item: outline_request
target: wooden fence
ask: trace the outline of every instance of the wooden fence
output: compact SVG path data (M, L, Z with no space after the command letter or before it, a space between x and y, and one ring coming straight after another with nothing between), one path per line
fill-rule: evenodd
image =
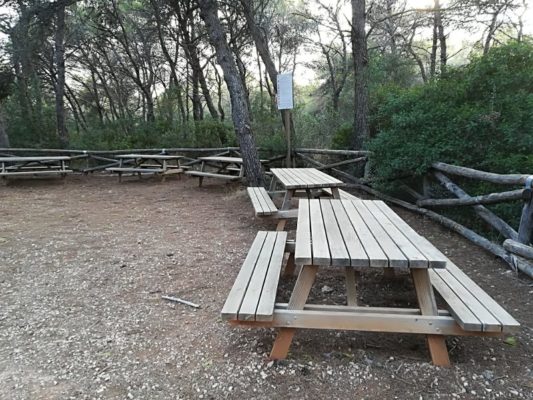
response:
M347 182L349 187L364 191L384 200L423 215L442 224L507 262L513 270L519 270L533 278L533 249L531 245L533 232L533 175L515 174L497 174L438 162L433 164L431 170L425 178L422 193L404 184L400 185L407 197L414 200L411 202L385 194L372 187L375 181L370 174L368 160L369 152L363 151L295 148L293 152L293 163L299 166L311 166L337 176ZM79 172L88 173L104 170L109 167L117 165L119 161L112 157L119 154L136 153L180 154L185 155L184 166L191 166L199 162L196 158L201 155L223 155L240 156L239 147L222 147L220 148L167 148L116 150L74 150L5 148L0 150L0 155L36 155L43 154L68 155L79 162L73 169ZM503 243L496 243L446 216L435 211L443 208L467 208L505 239ZM471 196L449 177L453 176L515 187L513 189L481 195ZM517 230L486 207L488 205L519 200L523 203L520 223ZM429 186L430 181L436 182L453 196L452 198L433 198ZM269 164L284 162L286 156L269 154L267 158ZM269 153L265 150L258 149L264 154Z

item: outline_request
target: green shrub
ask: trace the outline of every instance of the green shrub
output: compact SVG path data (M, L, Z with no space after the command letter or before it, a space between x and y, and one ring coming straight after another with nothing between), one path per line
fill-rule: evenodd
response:
M369 144L376 175L384 179L406 175L422 175L434 161L439 161L503 173L520 172L526 173L533 170L533 45L529 43L514 43L492 49L487 56L474 59L465 67L453 69L438 81L426 85L391 93L376 109L373 121L379 121L380 132Z

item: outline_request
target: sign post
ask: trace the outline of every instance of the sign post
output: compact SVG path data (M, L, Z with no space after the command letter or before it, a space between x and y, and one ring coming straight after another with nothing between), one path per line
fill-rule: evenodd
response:
M278 110L282 110L283 121L287 144L287 148L286 167L292 167L291 133L291 112L290 110L294 108L293 93L293 78L292 73L286 73L277 75L277 90Z

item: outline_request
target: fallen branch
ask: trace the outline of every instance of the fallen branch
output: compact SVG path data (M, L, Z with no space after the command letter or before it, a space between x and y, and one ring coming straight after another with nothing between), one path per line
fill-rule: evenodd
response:
M200 308L200 305L194 303L178 298L170 296L162 295L161 298L172 302L175 302L183 304L190 306L194 308Z

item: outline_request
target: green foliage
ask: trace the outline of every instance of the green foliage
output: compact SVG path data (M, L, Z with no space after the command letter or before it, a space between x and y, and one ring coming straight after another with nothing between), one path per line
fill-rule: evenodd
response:
M434 161L440 161L503 173L532 171L533 167L533 64L533 43L513 43L492 49L487 56L473 59L466 67L451 69L446 75L436 82L399 91L394 91L383 97L375 109L372 125L381 132L369 143L369 149L374 152L373 159L376 175L380 178L408 175L422 175Z

